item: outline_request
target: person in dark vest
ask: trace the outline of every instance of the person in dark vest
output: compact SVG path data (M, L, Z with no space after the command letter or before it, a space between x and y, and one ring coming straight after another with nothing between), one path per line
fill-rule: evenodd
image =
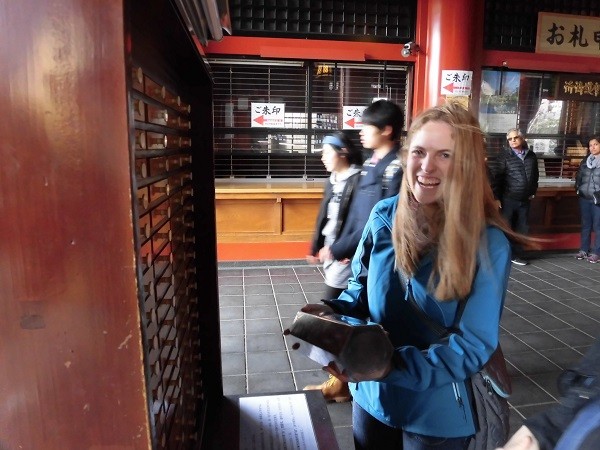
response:
M503 149L495 162L491 167L492 179L492 188L503 216L514 231L525 236L528 232L528 218L531 200L535 197L538 187L539 173L537 156L528 146L523 133L517 129L512 129L507 132L508 149ZM513 245L511 262L517 265L525 265L529 263L524 259L522 246Z
M372 155L364 162L363 167L344 227L336 239L328 248L330 254L323 257L333 260L342 261L351 259L356 251L366 223L373 207L378 201L398 194L402 177L402 173L399 155L399 139L404 123L404 116L400 107L391 101L385 100L380 100L373 103L363 111L362 120L363 125L360 134L361 143L364 148L372 150ZM347 383L342 382L331 375L324 383L317 385L308 385L303 390L321 390L326 400L340 402L349 401L351 397Z

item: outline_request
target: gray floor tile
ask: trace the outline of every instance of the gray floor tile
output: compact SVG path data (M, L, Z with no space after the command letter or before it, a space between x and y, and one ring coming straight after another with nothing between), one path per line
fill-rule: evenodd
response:
M543 350L554 349L558 349L565 348L565 344L544 331L536 331L538 332L523 333L519 334L519 338L528 345L534 348L539 351ZM539 325L536 317L535 323Z
M218 286L225 286L236 285L240 286L243 285L243 277L239 276L219 276L218 282Z
M558 312L555 316L566 322L574 327L580 328L580 327L588 325L596 325L596 329L600 329L600 323L596 320L584 314L572 312L565 314L559 314Z
M229 336L233 335L238 336L244 334L244 320L221 320L220 326L221 336Z
M549 408L557 404L554 402L546 402L532 405L522 406L516 408L520 414L524 416L524 418L528 418ZM515 425L519 425L516 427L517 429L521 426L521 421L515 417ZM512 428L512 423L511 424L511 430L512 430L511 434L517 430ZM512 422L512 417L510 421Z
M295 270L296 274L300 275L301 274L320 274L321 272L319 268L320 267L312 266L299 266L295 268Z
M556 300L562 300L571 298L575 298L578 296L572 293L572 292L561 289L547 289L549 290L545 290L543 294L544 294L550 298Z
M273 289L276 294L284 293L288 294L293 293L300 293L304 292L301 284L297 282L295 283L290 282L288 283L284 283L273 285Z
M235 336L221 336L221 350L223 357L228 353L244 353L245 349L245 337L242 335L237 335Z
M292 374L290 372L286 373L253 374L248 375L248 379L249 393L275 393L295 391Z
M246 344L247 352L285 351L286 349L283 338L282 333L273 333L271 334L249 335L246 336ZM288 371L289 369L289 363L288 365Z
M326 287L325 283L321 280L322 281L312 282L303 282L302 285L303 291L308 294L309 293L320 293L320 294L324 293Z
M510 365L508 369L511 376L517 376L523 373L529 375L553 372L561 368L538 353L529 352L527 353L521 353L513 355L506 355L506 358Z
M510 332L514 334L517 334L525 332L538 331L539 329L530 321L518 316L512 317L503 314L501 322L501 327Z
M227 285L223 286L219 286L219 294L222 295L235 295L240 296L244 294L244 289L242 285Z
M246 286L265 285L269 285L271 284L271 280L270 275L266 274L265 275L257 276L245 276L244 279L244 285Z
M245 305L248 306L272 305L275 305L275 296L271 293L267 293L263 294L256 294L246 295L245 300Z
M552 361L563 369L569 368L579 361L582 356L582 352L577 349L568 347L566 348L543 350L539 350L541 354Z
M278 319L279 315L278 314L277 307L274 305L260 305L258 306L247 306L245 309L246 319Z
M570 328L572 329L557 330L552 333L558 339L570 346L576 347L577 346L590 345L594 341L594 337L591 335L574 328ZM598 327L596 327L596 334L598 330Z
M246 322L246 334L249 335L261 334L272 333L279 334L283 331L280 324L279 319L247 319Z
M244 318L244 308L241 306L236 306L232 307L223 307L219 309L220 320L229 320L240 319L240 320Z
M535 384L529 379L522 376L512 377L512 382L513 392L509 399L509 403L514 406L517 407L525 405L530 405L542 403L550 403L556 400L546 391Z
M280 372L291 372L291 369L288 357L286 351L263 351L259 352L249 352L247 356L248 374L274 374Z
M265 267L266 268L247 268L243 270L243 273L245 277L264 276L268 276L269 274L269 269Z
M521 340L515 336L511 334L503 334L500 339L503 351L505 355L510 355L523 352L529 352L533 349L526 344Z
M245 286L245 294L248 295L256 295L263 294L272 295L273 293L273 286L269 283L270 284L265 284L253 285Z
M600 328L600 288L598 267L574 261L572 255L551 254L532 257L530 266L513 266L502 319L501 341L513 380L513 394L509 400L511 407L511 428L513 432L520 427L523 419L556 403L557 396L556 379L562 368L570 366L589 348ZM271 266L264 262L249 262L246 268L241 263L233 268L219 268L221 340L224 391L226 395L299 391L307 384L320 384L327 379L327 373L321 370L320 366L296 350L291 350L292 336L282 337L281 328L289 327L299 309L307 303L319 303L323 290L323 274L320 267L307 265L303 260L276 262ZM327 405L341 450L353 449L350 403Z
M246 377L241 375L234 376L223 376L223 389L224 395L241 395L247 393L246 384Z
M274 285L286 283L298 283L299 281L298 277L296 274L292 273L293 274L283 275L271 275L271 281Z
M297 293L277 293L275 296L276 300L279 305L298 305L299 307L303 306L307 303L306 296L301 291Z
M225 295L221 292L219 292L219 304L221 307L236 306L243 306L244 304L244 296L242 295Z
M224 355L222 359L222 368L223 376L227 376L238 375L245 376L246 371L245 354L243 353L229 353Z
M218 271L218 275L219 279L227 277L239 277L243 276L243 269L225 269L219 268Z
M294 305L279 305L279 312L282 319L285 318L293 319L299 311L301 307L300 305ZM291 319L287 322L291 323Z
M274 267L276 268L271 268L270 267L269 272L271 276L280 275L293 275L295 276L296 271L295 273L294 267Z

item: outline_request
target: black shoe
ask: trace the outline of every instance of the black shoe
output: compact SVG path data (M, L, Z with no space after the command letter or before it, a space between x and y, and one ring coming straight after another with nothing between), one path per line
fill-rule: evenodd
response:
M516 264L517 265L523 266L528 265L528 261L522 259L518 257L515 257L511 259L512 263Z

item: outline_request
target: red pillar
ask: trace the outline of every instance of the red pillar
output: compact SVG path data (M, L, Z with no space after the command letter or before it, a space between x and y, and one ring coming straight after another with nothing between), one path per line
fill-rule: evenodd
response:
M481 20L478 13L477 0L420 0L417 15L417 42L420 46L420 52L417 59L415 70L414 113L439 103L444 100L441 94L441 76L442 70L479 70L474 64L475 47L482 38L478 33L480 28L475 26L475 20Z

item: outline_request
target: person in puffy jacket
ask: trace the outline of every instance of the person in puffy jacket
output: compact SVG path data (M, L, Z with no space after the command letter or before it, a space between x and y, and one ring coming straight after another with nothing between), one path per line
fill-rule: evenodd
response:
M600 137L596 136L589 139L589 154L583 159L576 175L575 187L579 198L579 202L581 217L581 227L580 250L576 255L576 259L581 260L587 259L589 263L597 263L600 259L600 204L595 204L593 197L594 192L600 192ZM592 246L591 238L592 230L595 235L594 242Z
M346 290L337 299L306 305L302 311L315 314L338 313L378 323L385 329L395 350L389 373L380 379L349 383L353 399L353 431L356 450L427 449L466 450L477 427L467 388L468 379L483 367L499 344L499 326L510 270L510 238L523 244L530 240L512 231L500 214L487 178L483 134L474 116L459 104L449 103L428 109L413 121L402 154L404 175L399 195L379 201L371 212L352 262L353 275ZM423 319L422 314L445 328L458 327L441 341ZM349 379L332 363L324 369L340 378ZM466 301L459 320L455 325L455 317L461 301ZM412 293L418 312L407 293Z
M538 189L539 173L537 156L528 146L523 133L517 129L512 129L507 132L508 149L503 149L495 162L490 168L492 172L492 186L495 197L498 201L502 214L514 231L525 235L528 231L528 218L530 206L530 202L534 197ZM521 246L513 245L512 263L519 265L526 265L527 261L523 258L523 250Z

